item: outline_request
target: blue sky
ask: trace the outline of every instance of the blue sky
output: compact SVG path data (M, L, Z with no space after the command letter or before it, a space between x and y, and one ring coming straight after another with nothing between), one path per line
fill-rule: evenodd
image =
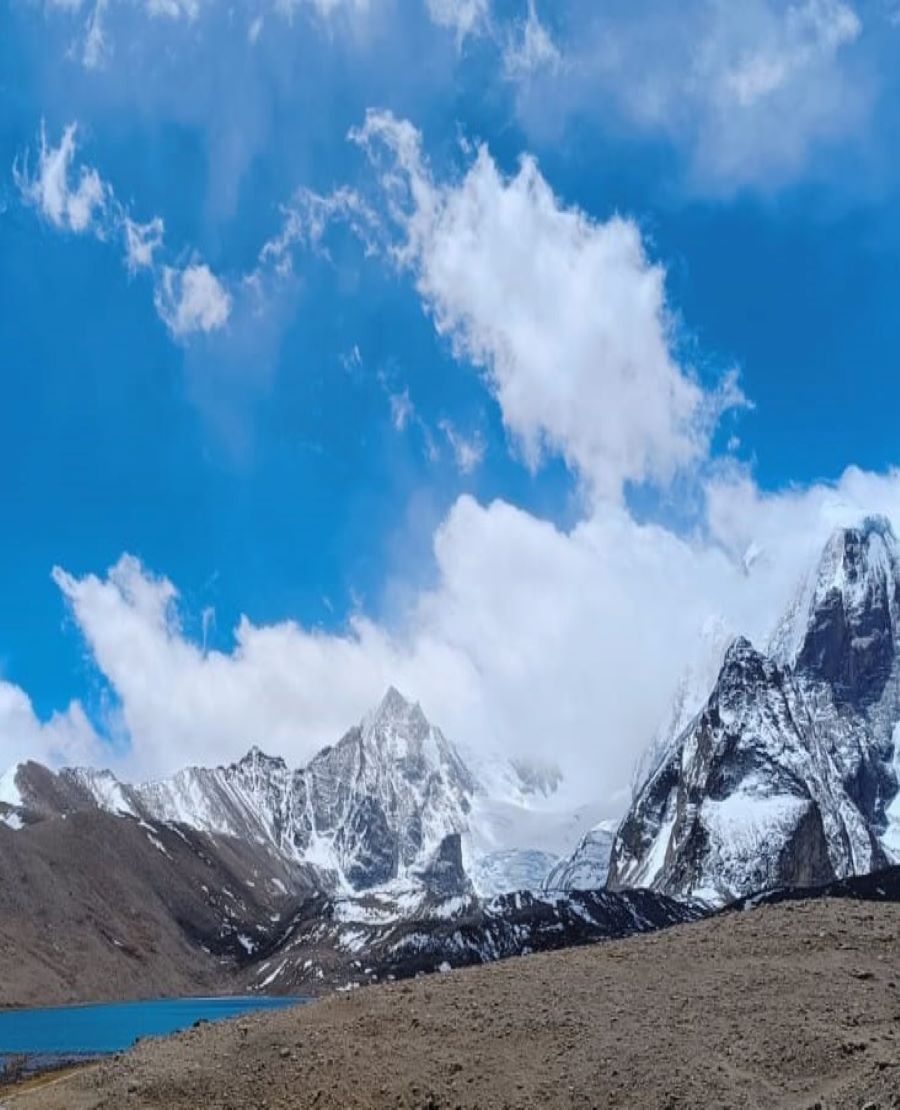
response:
M254 739L302 758L365 707L385 679L396 679L470 742L556 758L557 733L597 733L562 755L619 785L711 615L762 635L814 545L840 515L895 507L900 205L897 149L899 17L889 2L755 0L740 9L712 0L681 5L480 0L293 0L232 5L211 0L0 0L0 348L3 352L0 459L0 686L15 706L0 737L10 756L123 758L136 774L165 771L180 757L228 759ZM658 695L616 712L620 679L599 684L583 666L619 655ZM751 542L770 554L750 588L740 563ZM183 651L196 673L180 693L171 687ZM656 584L636 591L615 576L632 566ZM221 683L245 683L241 708L228 710ZM283 635L284 646L249 665L246 658ZM234 640L243 614L255 647ZM515 692L532 687L540 712Z

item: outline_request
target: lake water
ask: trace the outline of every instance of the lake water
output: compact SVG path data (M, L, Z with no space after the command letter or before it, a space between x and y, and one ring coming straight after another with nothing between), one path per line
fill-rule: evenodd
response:
M257 1011L283 1008L309 1001L301 998L236 997L232 998L188 998L6 1011L0 1011L0 1062L12 1055L25 1054L32 1065L40 1058L45 1061L106 1054L128 1049L141 1037L165 1035L188 1028L198 1021L215 1021Z

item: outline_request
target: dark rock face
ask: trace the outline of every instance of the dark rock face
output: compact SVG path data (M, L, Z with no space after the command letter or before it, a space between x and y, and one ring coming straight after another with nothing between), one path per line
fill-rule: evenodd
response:
M809 626L796 662L797 669L829 685L837 702L860 707L877 702L882 695L894 667L897 633L894 622L900 603L900 586L888 563L874 568L869 542L875 535L887 545L894 538L889 525L875 521L859 529L847 529L833 545L836 549L831 555L838 564L837 573L840 583L825 590L810 615Z
M842 898L860 901L900 903L900 866L892 866L872 873L836 880L820 885L789 886L746 896L730 904L723 912L741 911L763 905L774 905L794 901L808 901L820 898Z
M773 880L800 887L812 886L830 881L834 878L835 871L829 855L828 842L819 807L811 801L796 823L790 836L779 853L774 876L767 875L757 884L759 889L769 889L773 884ZM877 862L881 862L881 857L876 855Z
M729 648L713 690L699 714L669 746L644 780L618 833L610 858L609 887L647 885L677 896L698 895L719 903L765 887L818 884L883 867L890 860L891 845L900 845L898 818L889 808L897 793L894 731L900 719L900 553L888 523L877 518L833 535L821 560L777 630L769 653L759 652L741 638Z
M472 886L465 871L463 861L461 836L457 832L443 839L435 855L416 875L426 888L439 898L450 898L472 894Z
M346 902L316 896L302 903L275 951L266 953L261 968L250 975L251 988L276 967L278 973L268 989L283 993L304 993L321 980L363 983L386 977L404 978L424 973L485 963L509 957L614 939L698 920L706 913L705 907L642 889L617 893L597 890L539 895L527 892L503 895L485 902L475 898L427 899L416 912L390 913L390 902L361 899Z
M363 797L353 809L347 822L339 830L337 840L339 850L346 861L345 872L347 879L355 889L362 890L385 884L397 874L397 863L394 837L386 816L378 801L369 797Z

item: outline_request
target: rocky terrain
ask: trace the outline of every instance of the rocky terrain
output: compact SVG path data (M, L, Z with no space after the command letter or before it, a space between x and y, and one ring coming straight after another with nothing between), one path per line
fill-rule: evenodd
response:
M380 894L349 901L319 896L306 900L280 934L274 947L246 969L247 988L293 995L315 993L324 984L365 985L389 978L401 978L632 935L697 920L708 911L701 904L681 902L650 891L611 892L596 890L540 895L525 891L498 896L490 900L429 897L413 912Z
M237 980L252 950L294 903L285 895L289 885L298 890L305 881L299 869L291 870L280 856L251 851L242 842L94 811L39 821L17 832L0 825L0 1006L15 1006L225 991Z
M546 1107L767 1107L889 1108L900 1106L900 905L844 899L794 902L716 917L644 937L512 960L486 967L332 996L310 1006L197 1029L164 1041L146 1041L122 1058L86 1068L39 1090L5 1099L8 1110L193 1110L200 1105L210 1110L393 1107L521 1108Z

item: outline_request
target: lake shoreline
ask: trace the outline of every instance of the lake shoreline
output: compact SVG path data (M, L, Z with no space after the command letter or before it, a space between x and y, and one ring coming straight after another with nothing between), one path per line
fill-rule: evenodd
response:
M131 1051L9 1101L14 1110L95 1110L126 1105L134 1110L195 1110L203 1106L274 1106L304 1110L381 1110L385 1107L454 1106L469 1110L643 1106L647 1110L701 1106L766 1107L895 1105L900 1075L900 995L895 972L900 956L900 905L820 899L756 908L621 941L564 950L332 995L317 1005L246 1016L144 1042Z
M44 1058L40 1054L36 1054L39 1060L45 1061L34 1066L30 1061L26 1061L25 1074L11 1079L6 1077L4 1073L0 1073L0 1099L7 1096L13 1096L37 1089L50 1083L66 1078L83 1069L97 1064L102 1058L100 1054L78 1059L73 1058L51 1061Z
M254 1014L308 1004L306 997L234 996L205 996L150 999L117 1003L84 1004L16 1009L8 1009L0 1013L0 1094L18 1091L42 1076L58 1074L104 1060L115 1059L143 1041L164 1038L184 1031Z

